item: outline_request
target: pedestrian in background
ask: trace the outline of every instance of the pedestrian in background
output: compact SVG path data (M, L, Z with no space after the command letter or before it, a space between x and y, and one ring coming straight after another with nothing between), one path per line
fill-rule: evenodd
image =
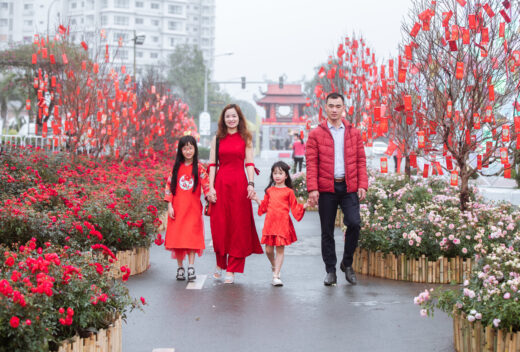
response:
M302 170L302 168L305 155L305 144L302 138L297 134L295 134L294 137L294 141L292 147L293 151L294 169L294 173L303 171ZM298 168L299 166L299 170L298 172Z
M218 123L217 133L211 142L209 173L210 181L208 199L213 204L210 217L210 221L213 244L216 255L216 268L213 276L217 279L222 278L222 270L226 270L225 283L234 283L235 273L243 273L245 264L245 258L254 253L263 254L255 226L251 201L256 195L254 187L254 177L256 169L254 163L252 137L247 128L246 120L239 106L235 104L229 104L222 110Z
M259 204L258 215L267 214L263 227L261 243L266 245L265 250L271 265L273 275L272 282L272 286L284 286L280 278L280 273L284 258L284 252L285 246L294 243L297 239L294 227L289 214L291 212L296 220L300 221L303 217L308 204L299 204L292 188L292 181L290 175L290 166L282 161L277 161L271 168L270 182L265 190L265 195L261 203L256 195L253 199Z
M194 265L195 254L201 256L204 249L204 233L202 215L201 188L206 195L209 190L209 178L204 167L198 163L198 150L196 140L192 135L182 137L179 141L176 159L171 174L167 180L164 200L168 202L168 218L165 239L165 248L171 251L172 259L177 259L178 266L176 280L186 280L186 274L183 264L184 258L188 255L188 266L187 273L188 281L194 281L196 277Z
M343 95L336 93L332 93L327 96L325 110L328 118L310 133L307 142L307 187L309 194L309 201L311 205L318 205L321 227L321 242L322 256L327 274L324 281L326 287L337 283L336 268L337 261L334 236L335 220L339 204L344 216L344 222L346 226L344 251L340 269L345 272L346 280L354 285L358 282L352 266L354 253L358 243L361 222L359 201L365 199L368 186L368 181L365 152L360 131L355 128L343 117L346 113Z

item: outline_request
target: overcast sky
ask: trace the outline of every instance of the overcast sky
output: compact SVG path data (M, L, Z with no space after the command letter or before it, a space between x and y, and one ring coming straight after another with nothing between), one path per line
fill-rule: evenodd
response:
M233 51L233 56L224 56L216 58L213 79L219 81L240 81L240 77L244 76L251 81L269 79L277 81L280 75L285 74L289 82L299 82L304 78L309 79L313 76L314 67L327 60L328 56L335 51L344 38L354 32L363 34L370 47L374 49L378 59L395 55L400 36L401 21L408 11L412 0L216 0L216 55ZM239 85L223 85L222 87L235 97L253 102L253 94L259 95L259 86L248 84L246 89L242 90ZM267 86L261 85L263 91Z

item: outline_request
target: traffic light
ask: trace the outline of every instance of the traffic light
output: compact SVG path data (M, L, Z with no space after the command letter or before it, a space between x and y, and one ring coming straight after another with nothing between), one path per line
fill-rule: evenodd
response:
M241 85L242 89L245 89L246 87L246 77L241 77Z
M279 79L279 88L282 89L283 89L284 84L284 80L283 76L280 76Z

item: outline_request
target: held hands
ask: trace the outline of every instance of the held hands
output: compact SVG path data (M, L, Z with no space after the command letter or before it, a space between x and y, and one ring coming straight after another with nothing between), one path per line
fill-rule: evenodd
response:
M173 207L171 203L169 201L168 206L168 214L170 218L175 219L175 216Z
M216 203L217 199L216 190L214 188L210 188L209 192L208 192L206 197L210 203Z
M316 206L318 203L319 195L319 191L315 190L313 192L312 190L309 194L307 204L308 202L308 206Z
M255 194L253 198L252 197L253 202L254 200L259 206L261 203L255 191Z
M255 191L253 186L252 185L248 185L247 188L248 195L247 198L254 201L257 196L256 191Z
M308 200L303 204L303 208L304 210L311 206L309 200Z

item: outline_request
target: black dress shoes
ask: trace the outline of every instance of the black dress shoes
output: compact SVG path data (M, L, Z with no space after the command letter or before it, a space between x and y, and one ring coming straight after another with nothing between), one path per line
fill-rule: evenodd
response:
M345 266L343 262L340 264L340 268L344 273L345 271L345 277L348 282L353 285L357 285L357 279L354 271L352 267L353 266L345 267Z
M337 278L336 273L332 272L331 273L327 273L327 274L324 281L324 285L327 286L335 285L337 282Z

